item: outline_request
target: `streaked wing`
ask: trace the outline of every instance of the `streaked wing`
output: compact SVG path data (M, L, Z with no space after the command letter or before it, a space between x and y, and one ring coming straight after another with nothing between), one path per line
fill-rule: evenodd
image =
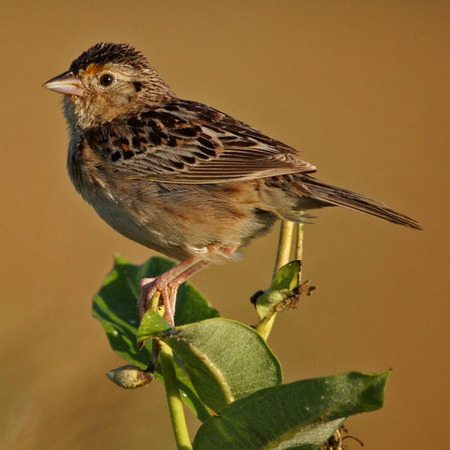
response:
M301 160L296 150L259 132L221 112L202 104L176 99L159 108L146 110L138 115L91 130L86 135L89 145L102 153L102 157L110 160L116 170L132 178L186 184L217 183L260 178L291 173L309 173L315 171L315 166Z

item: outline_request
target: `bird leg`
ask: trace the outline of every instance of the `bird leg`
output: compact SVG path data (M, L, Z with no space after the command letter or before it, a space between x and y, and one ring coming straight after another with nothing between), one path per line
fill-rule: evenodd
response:
M218 244L212 244L205 247L202 256L198 255L194 255L162 274L154 278L143 278L140 283L141 293L137 306L139 317L142 318L146 310L150 308L154 295L158 292L160 293L165 310L164 318L173 326L174 326L177 293L179 288L183 282L212 262L204 259L206 255L210 255L219 252L227 256L231 255L240 245L222 246Z
M163 304L165 308L165 318L173 327L174 321L176 302L176 296L180 285L189 277L210 263L204 260L200 260L200 256L194 255L162 274L154 278L143 278L140 283L141 293L137 306L139 317L142 318L146 310L150 307L153 296L158 292L161 294Z
M177 296L178 290L182 283L184 282L191 276L205 267L211 262L202 260L195 263L189 267L184 271L171 280L169 286L170 292L169 299L171 303L169 309L170 315L166 314L167 317L165 317L173 326L176 307Z

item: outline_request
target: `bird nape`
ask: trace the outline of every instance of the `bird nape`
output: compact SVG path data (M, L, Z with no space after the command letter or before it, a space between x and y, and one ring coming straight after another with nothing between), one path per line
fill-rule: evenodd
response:
M159 292L165 307L165 318L174 325L177 288L188 278L212 262L232 258L238 249L248 245L251 240L267 232L278 219L301 222L305 210L329 206L342 206L363 212L412 229L421 229L416 221L366 196L326 184L310 176L316 171L315 166L301 159L297 150L210 106L178 98L150 65L144 55L128 44L99 43L84 52L73 62L67 71L45 83L44 87L64 95L64 111L70 133L67 165L70 177L77 190L109 225L128 238L182 262L167 272L155 278L142 280L138 310L141 317L150 304L154 294Z

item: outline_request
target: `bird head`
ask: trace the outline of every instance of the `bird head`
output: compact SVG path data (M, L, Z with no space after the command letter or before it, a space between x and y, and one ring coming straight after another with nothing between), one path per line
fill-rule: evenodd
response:
M155 107L168 101L174 97L169 87L149 64L144 55L128 44L100 43L87 50L74 60L68 70L44 83L43 87L65 95L65 113L70 125L84 129L102 125L119 117L128 115L138 111L145 107Z

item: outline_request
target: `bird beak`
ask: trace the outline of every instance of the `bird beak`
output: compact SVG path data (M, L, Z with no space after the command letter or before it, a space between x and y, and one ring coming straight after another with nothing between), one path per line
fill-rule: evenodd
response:
M73 95L82 97L86 94L83 86L79 78L71 71L67 71L49 80L42 85L42 87L46 88L59 93L66 95Z

